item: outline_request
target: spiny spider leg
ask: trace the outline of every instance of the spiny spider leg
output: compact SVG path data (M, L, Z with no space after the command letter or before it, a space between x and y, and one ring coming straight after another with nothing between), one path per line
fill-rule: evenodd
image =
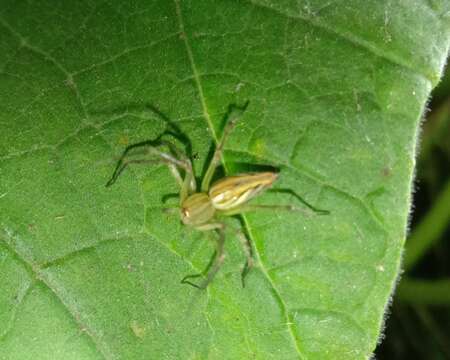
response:
M187 279L191 279L203 276L203 273L199 274L189 275L185 276L181 281L181 283L190 285L197 288L201 289L205 289L212 280L222 265L225 258L224 246L225 240L225 224L221 223L210 223L196 228L201 231L216 230L218 234L216 249L213 262L209 264L205 270L206 274L206 279L198 285Z
M244 204L234 208L227 210L219 210L218 213L225 216L231 216L236 215L242 213L258 211L263 210L278 210L287 211L300 212L306 215L311 215L310 211L298 207L293 205L252 204ZM272 192L292 195L300 201L304 205L315 213L319 215L326 215L330 214L330 210L325 210L319 209L310 204L294 191L290 189L278 188L273 189L268 189L267 192Z
M306 210L290 205L273 205L245 204L233 209L227 210L223 210L219 211L219 215L231 216L241 214L247 212L252 212L262 210L272 210L295 211L301 212L307 215L311 215ZM246 262L242 271L241 274L242 287L245 287L245 278L248 274L253 266L253 250L249 238L239 229L238 234L244 253L246 256ZM328 214L330 212L325 210L320 210L310 205L310 209L320 215ZM306 201L303 201L304 204L309 205Z
M288 194L294 197L314 212L321 215L326 215L330 214L330 211L328 210L319 209L314 206L308 202L296 192L295 191L291 189L281 188L271 188L273 189L268 189L268 192L279 193L284 194Z
M228 113L226 116L226 123L220 140L216 147L212 158L206 172L201 185L201 191L206 193L209 189L210 183L216 169L220 164L222 158L223 148L226 141L229 135L235 126L237 122L241 117L245 111L249 103L249 101L241 107L234 106L230 106Z
M172 154L176 156L176 158L183 159L181 160L185 161L190 159L186 155L178 146L171 142L166 140L161 139L165 135L169 135L175 138L176 139L178 139L177 135L170 131L166 130L154 141L155 146L164 146L164 145L168 147Z
M167 130L159 136L155 142L159 144L156 146L167 146L173 155L174 155L178 158L173 157L168 154L162 152L158 152L158 155L162 157L169 157L165 160L171 160L165 163L168 165L170 171L177 181L181 189L180 192L180 204L189 195L196 192L197 187L191 161L182 150L178 148L175 144L165 140L162 140L162 136L166 135L170 135L177 139L178 139L177 134ZM178 168L179 167L185 170L185 176L184 180L183 180L179 171Z
M242 286L244 289L245 285L245 278L253 266L254 265L253 260L253 252L251 244L249 238L240 230L239 229L237 234L241 243L244 253L246 257L246 262L243 269L241 273L241 278Z
M307 210L296 207L292 205L274 205L254 204L256 205L250 204L245 204L236 208L228 210L221 210L217 212L221 215L228 216L238 215L242 213L253 212L263 210L280 210L285 211L300 212L306 215L311 215ZM318 213L321 214L323 213Z
M135 160L130 160L124 161L119 164L121 166L117 166L112 176L105 186L108 187L114 184L117 179L126 167L130 164L154 164L161 163L161 161L160 160L140 159L133 159Z
M203 276L208 273L209 270L213 264L215 260L217 252L215 250L208 264L205 268L201 273L193 274L188 275L184 276L180 283L189 285L199 289L201 289L201 287L197 284L191 281L190 279L195 279Z
M183 181L176 165L177 164L167 164L172 174L176 179L180 186L180 205L183 200L187 198L189 194L195 193L197 188L196 182L192 166L191 160L174 144L164 140L160 140L162 144L168 146L172 153L176 155L183 162L186 164L185 171L185 177ZM173 137L177 138L176 134L169 131L167 131L160 136L161 137L165 134L173 135Z
M108 187L115 183L117 179L123 171L129 164L138 163L150 163L148 164L164 163L168 166L172 174L175 178L181 188L181 198L184 199L191 193L195 192L196 189L195 178L190 160L172 143L162 140L155 141L146 141L132 145L126 148L121 157L114 171L112 176L106 185ZM163 152L157 148L163 146L167 146L171 152L181 156L182 160L176 159L173 155ZM128 157L137 155L155 156L159 159L126 159ZM185 178L183 180L179 171L179 167L185 171ZM130 154L131 151L142 148L146 148L141 151Z

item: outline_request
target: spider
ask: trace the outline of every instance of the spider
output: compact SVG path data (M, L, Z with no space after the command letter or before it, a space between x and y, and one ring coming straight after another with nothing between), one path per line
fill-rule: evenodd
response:
M305 211L292 205L256 205L247 203L271 187L278 177L278 173L273 171L245 173L224 177L211 183L217 168L221 165L224 146L230 134L248 106L248 102L242 107L230 106L223 131L204 176L198 189L191 159L173 143L162 139L162 135L153 141L146 141L132 145L126 148L119 161L112 176L106 185L108 187L115 183L118 177L129 164L166 164L180 187L179 196L179 215L183 224L201 231L214 231L218 234L215 254L203 273L186 276L180 281L200 289L205 289L219 270L225 258L224 246L226 225L223 221L223 216L232 216L252 211L274 209L293 211ZM246 258L246 262L241 273L242 287L246 286L244 280L253 265L252 247L249 240L242 232L238 232ZM316 213L325 214L329 211L317 209L303 200L300 200ZM129 155L133 149L142 147L146 150ZM190 280L198 277L204 277L203 281L198 284ZM161 151L165 146L168 151ZM135 159L136 155L142 155Z

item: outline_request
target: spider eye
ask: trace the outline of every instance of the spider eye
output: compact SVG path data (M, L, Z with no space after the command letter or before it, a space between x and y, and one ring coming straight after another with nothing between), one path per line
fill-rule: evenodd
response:
M190 213L188 209L186 208L182 208L182 215L185 217L189 217Z

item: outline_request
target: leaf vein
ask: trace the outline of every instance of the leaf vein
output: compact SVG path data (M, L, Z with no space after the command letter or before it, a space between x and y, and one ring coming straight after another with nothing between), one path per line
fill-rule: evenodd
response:
M116 358L112 355L107 347L87 324L82 321L76 309L71 307L64 299L58 291L47 278L46 274L42 271L40 266L36 264L18 249L18 247L14 245L12 241L8 241L3 235L0 239L8 250L16 256L26 269L33 274L36 279L42 282L62 305L71 316L80 329L85 329L85 332L89 335L88 337L92 342L99 353L107 360ZM17 239L13 240L17 242Z

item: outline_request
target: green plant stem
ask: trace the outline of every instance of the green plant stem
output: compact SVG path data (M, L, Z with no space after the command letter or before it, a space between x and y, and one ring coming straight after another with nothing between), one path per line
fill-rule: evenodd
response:
M411 269L426 252L440 237L448 225L450 220L450 181L448 181L443 191L439 195L434 205L424 218L411 234L406 243L406 252L404 262L405 271Z
M439 280L428 281L426 280L420 280L405 278L399 283L396 295L397 299L403 302L411 304L436 305L445 305L450 306L450 278Z

